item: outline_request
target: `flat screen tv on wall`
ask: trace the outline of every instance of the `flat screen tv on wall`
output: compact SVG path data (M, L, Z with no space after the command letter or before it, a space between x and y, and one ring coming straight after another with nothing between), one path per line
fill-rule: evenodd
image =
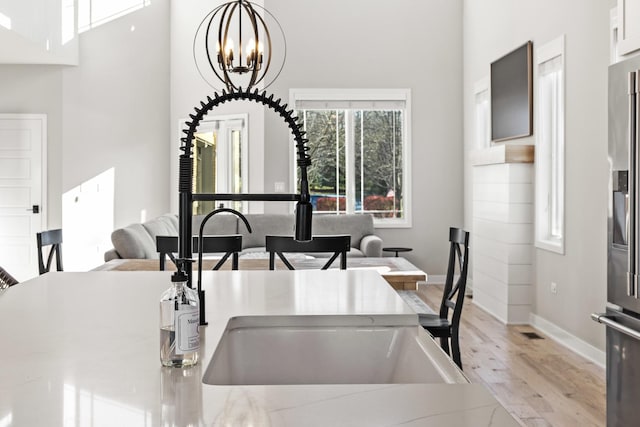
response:
M532 134L533 119L532 106L532 41L528 42L495 61L491 63L490 78L491 118L491 125L492 141L496 142L528 136Z

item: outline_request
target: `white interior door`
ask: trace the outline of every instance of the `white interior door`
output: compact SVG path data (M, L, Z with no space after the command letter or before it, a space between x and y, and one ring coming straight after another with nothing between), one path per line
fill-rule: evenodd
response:
M0 114L0 265L21 282L38 275L37 258L36 233L41 231L46 219L44 208L46 202L43 197L43 188L45 188L46 168L46 115L24 114Z

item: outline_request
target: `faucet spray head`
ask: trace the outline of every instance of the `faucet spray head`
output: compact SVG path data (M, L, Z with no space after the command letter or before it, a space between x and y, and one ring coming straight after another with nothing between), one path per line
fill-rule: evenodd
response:
M311 203L307 201L306 202L300 201L296 205L295 233L294 237L296 241L308 241L312 240L312 211L313 207Z

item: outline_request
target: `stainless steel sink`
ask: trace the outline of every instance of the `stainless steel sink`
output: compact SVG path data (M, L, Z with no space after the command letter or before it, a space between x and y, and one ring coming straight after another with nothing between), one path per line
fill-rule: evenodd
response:
M296 384L367 384L464 382L467 380L444 355L427 334L416 325L389 324L364 316L246 316L231 318L203 377L203 383L215 385L273 385Z

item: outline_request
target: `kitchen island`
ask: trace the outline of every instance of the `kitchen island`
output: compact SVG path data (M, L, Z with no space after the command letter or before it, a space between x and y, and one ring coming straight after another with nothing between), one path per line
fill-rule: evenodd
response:
M200 363L189 369L162 368L159 361L158 301L161 293L169 286L170 272L126 272L50 273L12 287L0 295L0 424L19 426L74 426L93 425L147 426L166 425L247 426L382 426L397 425L422 426L518 426L515 422L483 386L469 383L446 356L421 328L415 326L416 337L441 380L431 383L236 385L214 385L203 383L202 379L230 320L251 316L323 316L327 319L355 319L371 325L417 325L416 316L375 271L232 271L204 272L203 287L206 291L206 315L209 325L201 328Z

